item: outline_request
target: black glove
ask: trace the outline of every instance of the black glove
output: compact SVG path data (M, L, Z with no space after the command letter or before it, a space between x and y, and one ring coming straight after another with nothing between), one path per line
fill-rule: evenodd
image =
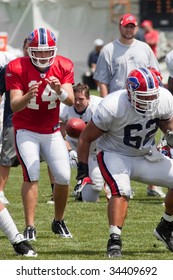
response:
M88 164L80 162L78 162L77 167L77 173L76 180L78 180L78 181L74 189L74 193L73 193L76 200L78 200L82 201L82 190L86 184L93 184L92 180L90 179L89 174Z
M88 164L80 162L78 162L77 167L77 173L76 180L79 180L89 176L89 173Z

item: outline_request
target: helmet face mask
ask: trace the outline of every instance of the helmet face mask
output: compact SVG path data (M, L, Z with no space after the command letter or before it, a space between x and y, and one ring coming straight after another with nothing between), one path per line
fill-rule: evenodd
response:
M132 70L128 76L126 83L126 87L128 91L128 94L131 104L135 109L137 113L147 116L152 116L156 111L158 107L159 103L159 82L157 76L152 71L147 69L148 68L138 68L140 69L136 69Z
M44 28L40 28L35 30L28 36L29 47L28 48L28 54L33 64L37 67L42 68L46 68L53 64L56 53L57 48L56 47L56 39L53 33L48 30Z

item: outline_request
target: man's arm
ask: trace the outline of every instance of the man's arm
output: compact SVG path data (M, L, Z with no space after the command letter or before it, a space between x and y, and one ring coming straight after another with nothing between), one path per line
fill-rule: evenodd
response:
M89 121L87 125L83 131L82 132L79 138L78 143L77 150L78 156L78 160L79 162L88 163L88 159L90 146L92 142L101 136L104 132L97 127L92 121Z
M17 112L22 110L27 106L31 99L37 96L38 88L42 81L38 82L40 83L36 83L32 85L31 86L28 91L25 95L23 95L23 91L16 89L10 90L10 98L11 108L13 112Z
M100 83L97 84L99 85L100 93L100 97L104 97L108 95L109 91L108 90L108 85L103 83L98 82Z
M62 84L62 87L59 79L54 76L52 76L50 77L45 79L53 90L57 93L58 99L66 105L68 106L72 106L74 102L74 96L72 84L68 83Z
M159 127L164 134L166 134L167 130L173 131L173 117L168 120L160 120L159 125Z
M171 119L164 121L160 121L159 126L159 127L162 131L164 133L164 137L167 142L168 146L173 147L173 116Z
M67 98L63 101L62 101L65 105L70 106L72 106L74 103L74 94L72 84L67 83L65 84L64 84L60 87L68 93L68 94Z
M88 123L84 130L82 132L80 136L78 141L77 152L78 157L77 174L76 179L79 180L83 180L84 178L89 176L88 159L89 155L89 151L92 140L93 141L100 137L104 132L102 131L97 127L94 124L91 119ZM80 185L81 183L81 182L79 183ZM78 188L78 183L77 185Z

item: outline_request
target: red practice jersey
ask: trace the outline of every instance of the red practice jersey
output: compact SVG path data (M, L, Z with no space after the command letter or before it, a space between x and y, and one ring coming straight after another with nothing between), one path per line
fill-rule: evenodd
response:
M72 61L64 57L60 56L56 56L54 62L48 69L46 72L40 72L32 63L29 57L21 57L14 60L9 63L7 67L6 74L6 86L7 90L13 90L15 89L22 90L25 95L28 91L30 86L36 82L42 81L42 83L39 87L38 96L32 98L26 108L18 112L15 112L13 116L13 123L15 130L20 129L26 129L35 132L43 134L47 134L55 132L59 129L59 108L60 102L56 94L47 83L44 79L53 76L57 77L62 85L66 83L74 84L74 69Z

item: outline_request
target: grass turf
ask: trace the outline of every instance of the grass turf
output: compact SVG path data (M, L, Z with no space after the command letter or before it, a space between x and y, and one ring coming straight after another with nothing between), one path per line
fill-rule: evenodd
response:
M37 260L107 260L106 247L109 234L107 219L107 201L102 191L99 203L83 203L75 201L72 195L73 188L76 182L75 177L76 171L72 169L71 187L65 215L65 219L68 226L73 235L73 239L65 239L57 237L51 230L51 222L54 216L54 206L46 203L50 199L51 189L47 171L47 166L45 162L42 162L39 186L39 195L37 208L36 212L35 223L37 231L37 241L31 243L38 253ZM120 259L129 260L172 260L173 254L167 248L153 236L153 230L158 223L164 211L164 207L162 205L163 199L154 197L148 197L146 194L146 185L141 184L136 182L132 182L132 187L135 192L134 198L129 202L128 213L122 233L123 249L123 257ZM16 168L11 168L10 177L5 192L10 203L7 207L16 223L19 230L23 232L25 226L24 222L23 209L21 199L20 188L22 181L22 174L20 166ZM0 232L1 260L17 260L24 259L24 257L16 256L11 245L5 236Z
M51 189L47 171L47 165L42 161L39 185L39 194L38 203L36 211L35 223L37 231L37 241L31 243L38 253L37 260L107 260L106 251L107 242L109 235L107 216L107 201L103 191L100 196L100 202L96 203L86 203L76 202L72 196L72 192L76 182L75 178L76 172L74 169L72 170L71 185L68 202L65 215L66 222L70 230L73 235L73 239L66 239L58 238L51 230L51 222L54 216L54 206L46 203L49 199L51 194ZM162 205L163 199L155 197L148 197L146 194L146 185L136 182L132 182L132 187L135 193L134 198L129 202L128 213L122 233L123 250L122 251L123 255L122 260L172 260L173 254L159 241L153 235L153 230L158 223L164 211L164 207ZM23 232L25 225L20 190L22 182L22 174L20 166L16 168L11 168L10 177L5 190L5 193L11 204L7 206L19 230ZM1 249L0 260L21 260L26 258L20 256L16 256L10 243L0 230L0 245ZM156 138L157 142L160 138L160 132L159 131ZM91 91L91 94L98 95L98 91Z

